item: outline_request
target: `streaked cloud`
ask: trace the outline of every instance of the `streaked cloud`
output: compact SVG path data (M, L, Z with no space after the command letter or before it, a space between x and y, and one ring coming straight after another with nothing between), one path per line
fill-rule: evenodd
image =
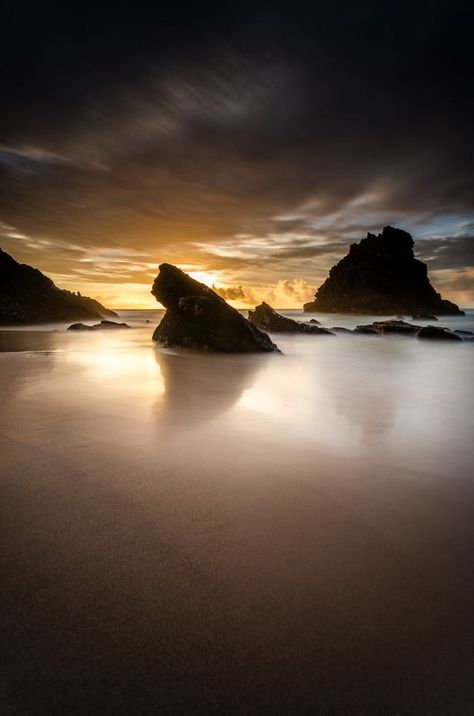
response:
M226 4L225 11L207 3L154 9L149 16L129 6L104 14L77 8L78 23L72 23L66 6L49 15L38 5L27 12L11 3L8 12L11 31L4 33L2 47L10 70L3 86L4 105L0 125L2 246L16 257L75 283L76 289L124 298L116 285L131 286L130 300L136 302L139 285L146 296L158 263L167 261L215 276L222 291L242 291L246 297L273 296L273 301L298 301L322 282L332 264L369 231L378 232L386 223L400 226L414 233L417 253L433 270L453 272L444 289L448 298L465 279L461 272L472 265L474 155L472 151L472 46L468 6L456 1L430 7L411 1L373 7L350 4L343 12L329 4ZM87 47L81 28L88 26Z

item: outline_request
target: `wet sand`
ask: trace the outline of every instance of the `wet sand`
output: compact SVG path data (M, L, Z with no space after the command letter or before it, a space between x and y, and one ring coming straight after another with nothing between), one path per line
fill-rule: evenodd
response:
M94 334L38 333L0 336L1 413L0 426L2 514L1 566L2 632L1 701L3 714L413 714L466 715L474 712L474 595L473 352L469 345L428 345L407 339L286 337L277 341L286 355L219 357L158 350L149 340L153 325L129 332Z

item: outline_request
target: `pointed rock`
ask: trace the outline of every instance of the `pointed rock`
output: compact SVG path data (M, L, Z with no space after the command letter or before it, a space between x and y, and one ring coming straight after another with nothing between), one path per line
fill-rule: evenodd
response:
M174 346L206 349L224 352L267 352L278 351L277 347L271 340L269 336L248 320L209 287L193 279L175 266L168 264L161 264L151 292L157 300L167 309L165 315L153 334L153 339L169 347Z

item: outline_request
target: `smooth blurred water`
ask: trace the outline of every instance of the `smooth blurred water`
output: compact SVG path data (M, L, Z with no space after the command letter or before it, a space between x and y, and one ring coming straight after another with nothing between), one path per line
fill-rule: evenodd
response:
M139 445L141 450L152 450L163 433L182 453L181 442L189 443L205 459L231 462L241 458L241 448L273 452L275 462L296 452L311 465L317 456L325 455L371 466L383 464L433 475L470 475L472 468L474 373L473 344L420 341L404 337L273 335L284 355L248 355L226 356L178 350L164 350L152 342L151 335L163 312L123 311L120 318L133 327L129 330L74 333L63 330L3 331L0 336L3 387L5 420L8 410L19 417L26 400L31 410L21 420L24 438L30 425L43 441L50 441L49 426L56 421L58 432L70 430L62 416L74 414L74 434L78 437L95 423L98 439L104 426L120 446ZM324 325L352 327L373 317L319 316ZM474 330L474 312L465 317L444 319L439 324ZM214 455L208 446L218 440L225 440L227 453ZM48 414L47 427L42 435L34 411ZM286 314L306 321L311 315L292 311Z
M472 629L474 522L474 342L442 343L399 337L286 335L272 336L284 353L229 356L159 348L150 338L162 312L123 311L121 317L132 329L76 333L59 326L0 332L0 430L2 510L1 571L6 713L182 713L467 714L474 708ZM324 325L352 326L371 317L323 316ZM438 324L474 330L473 312L463 318L441 319ZM310 315L287 313L308 320Z

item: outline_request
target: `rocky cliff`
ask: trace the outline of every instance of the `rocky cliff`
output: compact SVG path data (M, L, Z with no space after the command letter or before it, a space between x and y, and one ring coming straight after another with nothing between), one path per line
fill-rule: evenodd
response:
M388 314L406 314L413 315L425 313L437 315L449 315L464 314L457 305L441 298L429 281L426 264L416 259L413 252L414 242L410 234L403 230L387 226L378 236L370 233L360 243L351 245L349 253L330 270L329 276L316 293L315 300L304 305L304 311L312 311L387 315Z
M30 324L48 322L58 322L82 319L95 319L111 317L117 317L116 313L106 308L96 300L57 288L51 279L42 274L39 270L25 264L21 264L16 261L8 254L0 249L0 325Z

